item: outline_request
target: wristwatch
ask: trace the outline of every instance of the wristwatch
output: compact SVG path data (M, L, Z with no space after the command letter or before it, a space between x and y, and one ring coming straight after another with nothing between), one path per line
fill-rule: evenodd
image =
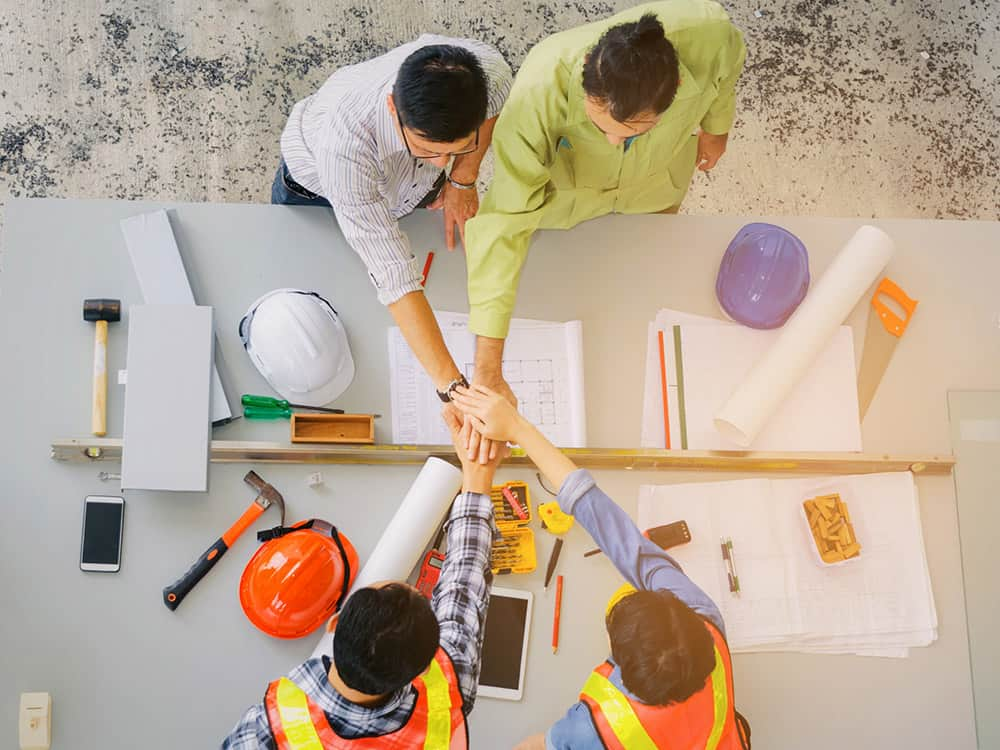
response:
M465 375L459 375L459 377L451 381L443 391L436 391L441 401L447 403L452 401L451 393L459 386L466 388L470 387Z

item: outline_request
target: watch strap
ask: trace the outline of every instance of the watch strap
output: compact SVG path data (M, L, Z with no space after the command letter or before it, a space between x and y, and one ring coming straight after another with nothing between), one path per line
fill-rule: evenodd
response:
M438 396L442 402L448 403L452 400L451 395L455 388L461 386L467 388L469 387L469 383L464 375L460 375L459 377L451 381L443 391L437 391Z

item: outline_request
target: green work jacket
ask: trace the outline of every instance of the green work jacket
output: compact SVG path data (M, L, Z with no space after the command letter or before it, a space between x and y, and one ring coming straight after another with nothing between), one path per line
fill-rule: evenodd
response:
M496 173L477 215L465 225L471 331L479 335L506 338L521 272L532 234L539 228L569 228L586 219L610 213L650 213L680 204L694 169L696 142L692 134L699 127L711 134L727 134L734 120L734 89L746 56L742 36L719 4L710 0L669 0L641 5L602 21L556 34L537 44L526 57L497 122L492 139ZM680 83L674 101L651 130L622 144L611 145L585 114L582 72L586 55L607 28L637 19L645 13L656 13L679 57Z

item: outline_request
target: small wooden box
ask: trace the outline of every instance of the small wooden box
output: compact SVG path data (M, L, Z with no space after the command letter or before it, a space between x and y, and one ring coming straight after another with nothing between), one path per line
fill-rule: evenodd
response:
M374 444L374 416L369 414L319 414L293 413L291 417L291 434L290 439L292 443L362 444Z

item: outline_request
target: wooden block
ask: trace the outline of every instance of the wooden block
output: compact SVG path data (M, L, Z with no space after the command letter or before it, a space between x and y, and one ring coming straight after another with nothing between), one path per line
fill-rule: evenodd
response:
M374 444L374 416L369 414L321 414L293 413L291 417L291 443L300 443L370 444Z

